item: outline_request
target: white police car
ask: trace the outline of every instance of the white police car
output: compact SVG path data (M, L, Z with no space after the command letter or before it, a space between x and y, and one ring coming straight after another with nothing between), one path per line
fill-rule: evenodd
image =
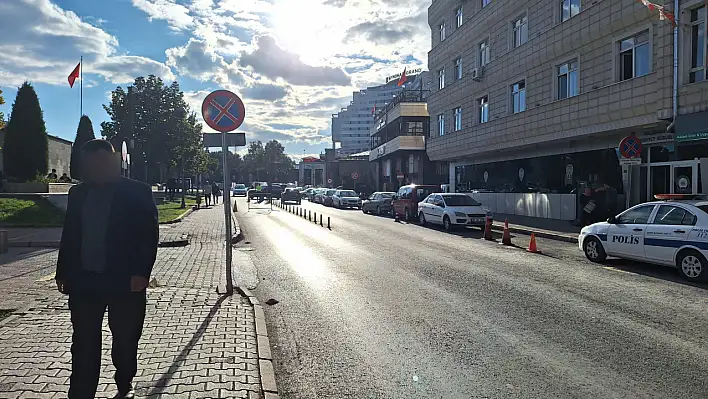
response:
M607 256L611 256L669 266L676 267L684 278L690 281L708 281L708 221L708 197L699 195L664 194L655 196L659 201L645 203L637 205L610 219L606 222L595 223L582 229L578 239L579 246L589 260L596 262L603 262Z

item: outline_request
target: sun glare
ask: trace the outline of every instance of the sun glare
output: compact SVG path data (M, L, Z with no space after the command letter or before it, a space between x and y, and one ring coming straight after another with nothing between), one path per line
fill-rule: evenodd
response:
M326 62L326 58L341 51L344 25L337 22L344 16L335 8L322 5L320 1L314 0L280 0L274 9L272 17L272 24L276 38L281 47L300 56L302 61L309 64L321 64Z

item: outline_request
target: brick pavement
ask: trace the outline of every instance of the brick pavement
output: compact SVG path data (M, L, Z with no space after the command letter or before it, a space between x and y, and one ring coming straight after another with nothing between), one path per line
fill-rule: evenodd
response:
M215 289L222 279L224 264L223 207L197 211L183 222L174 225L175 232L184 231L191 234L190 246L180 248L163 248L159 250L154 272L160 286L148 290L148 306L144 332L140 345L138 375L135 379L138 397L195 398L262 398L254 312L249 300L240 296L221 297ZM0 309L25 308L19 316L11 316L0 325L0 398L65 398L70 370L70 345L71 329L65 297L55 291L51 273L56 261L56 251L35 251L12 249L11 253L0 256ZM102 371L97 398L112 398L116 390L112 380L113 369L110 359L110 331L105 319Z

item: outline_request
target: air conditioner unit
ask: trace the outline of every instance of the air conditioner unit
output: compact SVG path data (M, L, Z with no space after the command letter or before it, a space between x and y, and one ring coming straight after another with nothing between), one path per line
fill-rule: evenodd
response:
M477 81L481 81L481 80L483 76L483 69L481 68L473 68L471 71L471 75L473 80Z

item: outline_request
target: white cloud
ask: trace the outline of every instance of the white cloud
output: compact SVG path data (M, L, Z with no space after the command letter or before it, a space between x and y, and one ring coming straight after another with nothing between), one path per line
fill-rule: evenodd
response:
M164 20L175 30L181 30L189 28L193 25L194 20L190 14L188 8L171 0L133 0L132 2L135 7L143 11L149 15L149 20L151 21L155 19Z
M74 12L65 10L48 0L16 0L0 2L0 14L3 18L0 24L0 51L3 55L0 59L0 84L17 86L25 80L56 85L66 85L68 76L83 54L84 60L84 74L98 74L111 83L122 83L126 81L126 75L132 73L133 77L152 73L167 79L175 78L171 71L163 64L145 57L117 55L118 42L116 38L103 30L80 19Z

